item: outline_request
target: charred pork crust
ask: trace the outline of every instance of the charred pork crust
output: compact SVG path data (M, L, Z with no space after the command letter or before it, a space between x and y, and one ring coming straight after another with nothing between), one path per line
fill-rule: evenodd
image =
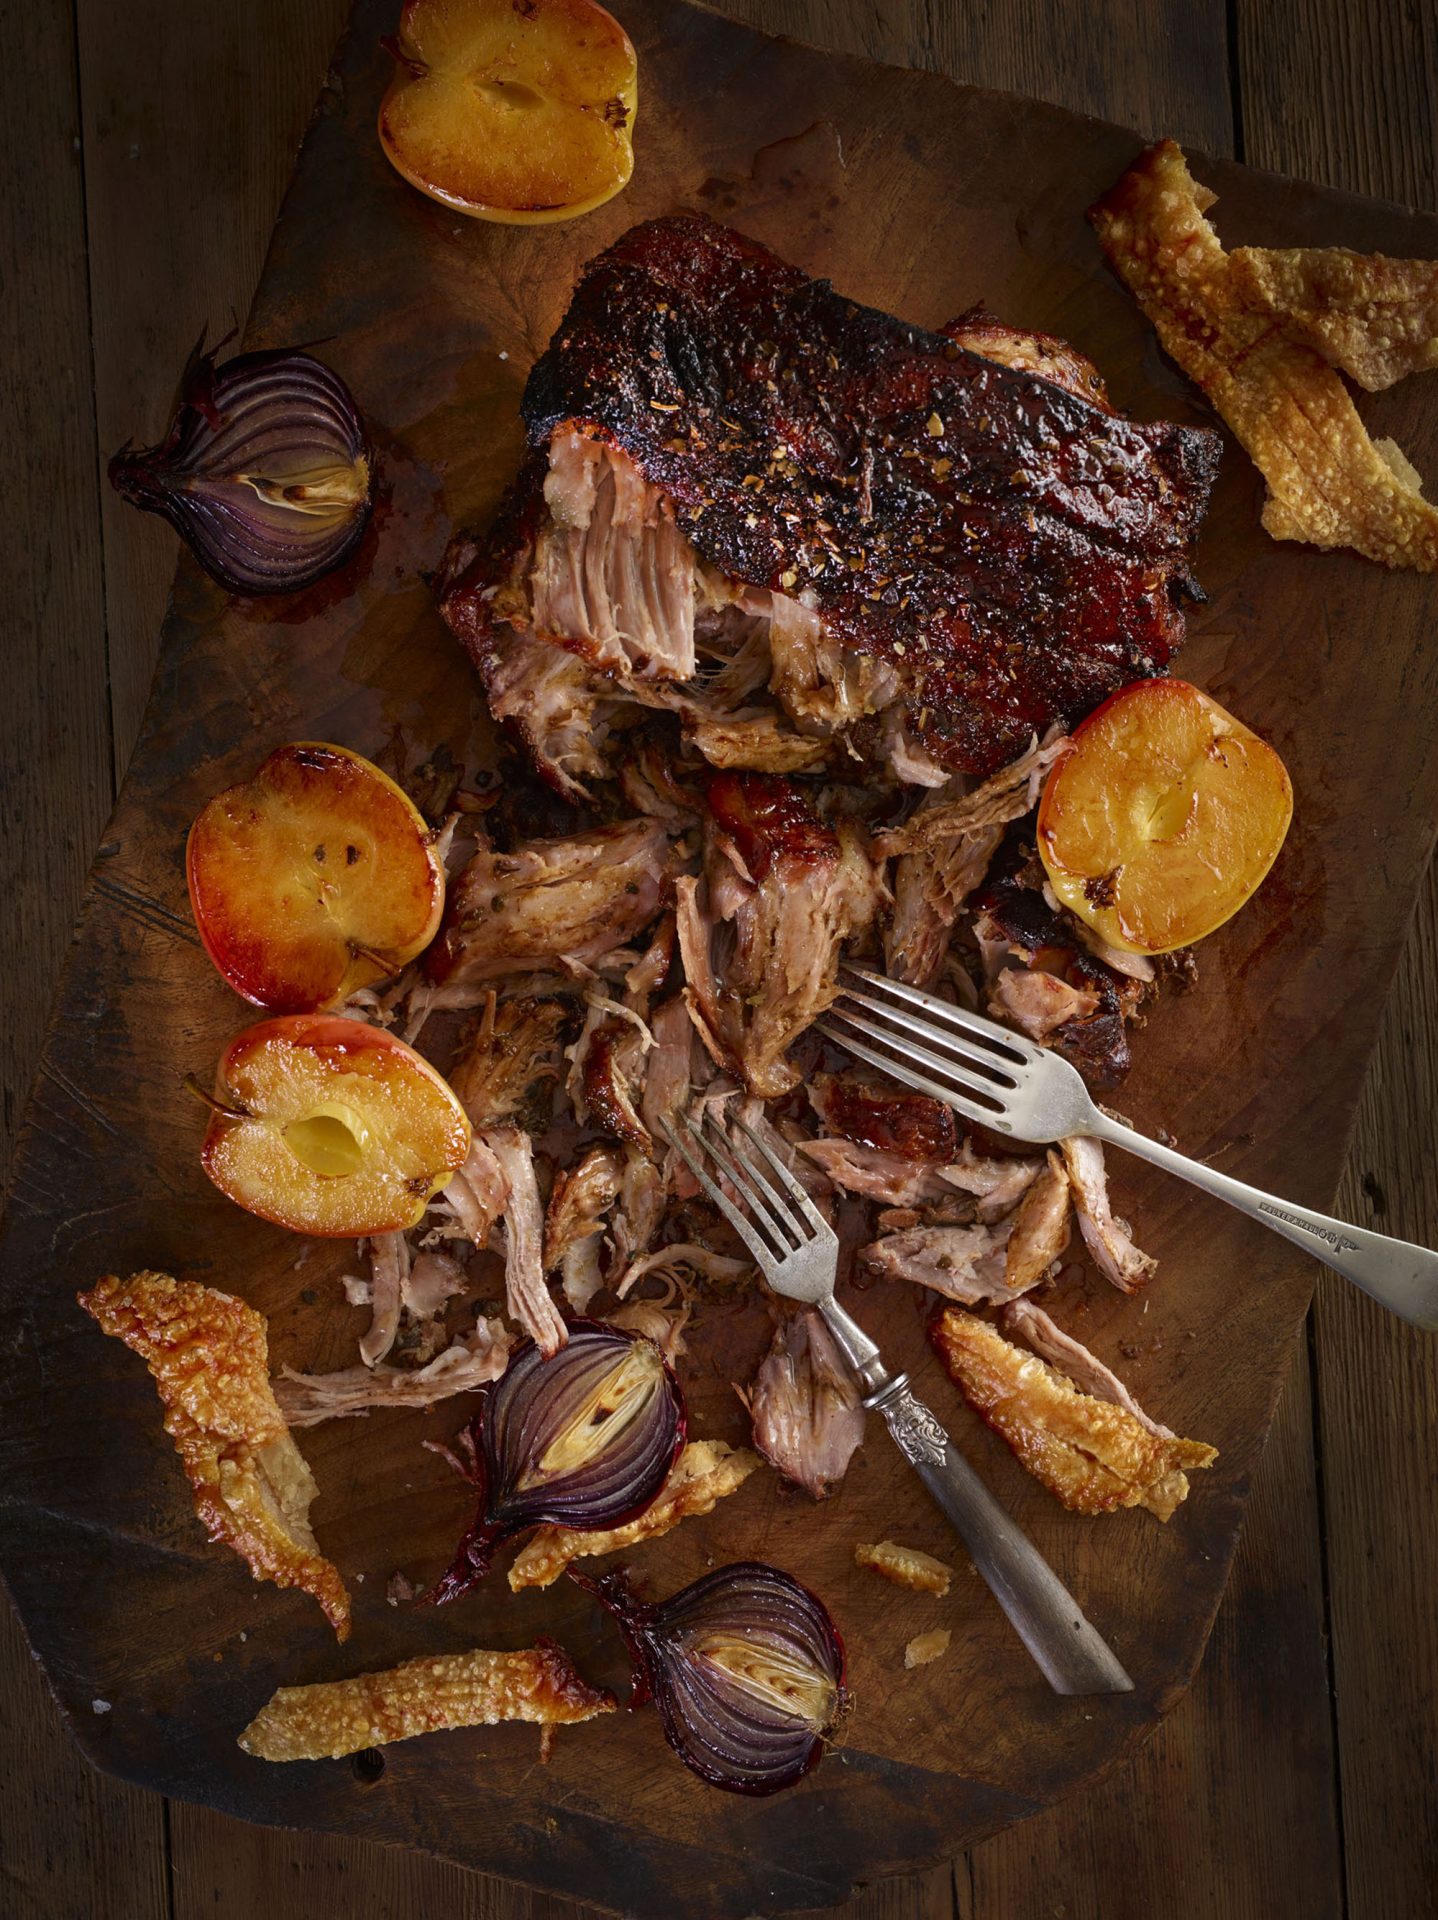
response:
M677 523L703 560L738 581L810 602L841 644L896 671L913 734L944 768L985 774L1013 758L1037 729L1084 713L1125 682L1161 671L1184 637L1183 600L1199 597L1187 560L1219 459L1220 437L1206 428L1128 422L1063 386L846 299L742 235L695 214L638 225L588 268L553 343L531 372L522 406L533 453L488 542L453 559L444 611L488 681L495 669L492 629L519 577L540 509L545 454L552 432L569 423L622 449L672 505Z

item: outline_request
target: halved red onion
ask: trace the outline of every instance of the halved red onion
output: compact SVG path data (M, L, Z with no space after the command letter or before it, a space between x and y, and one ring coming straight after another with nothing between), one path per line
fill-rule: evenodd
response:
M476 1521L462 1540L453 1563L429 1596L440 1604L468 1592L488 1571L496 1547L520 1532L544 1523L585 1530L603 1530L627 1523L645 1510L659 1493L684 1442L686 1419L682 1395L672 1370L653 1342L635 1333L592 1321L571 1321L569 1342L546 1361L532 1340L516 1350L503 1377L489 1390L471 1428L480 1501Z
M372 484L370 450L364 422L345 384L331 369L305 352L283 350L243 354L216 368L215 355L197 348L185 370L177 410L163 443L146 450L121 449L108 464L111 483L130 503L168 519L214 579L241 594L282 594L306 586L334 568L353 548L369 518Z
M616 1618L635 1663L633 1707L652 1697L661 1715L666 1738L687 1766L717 1788L763 1796L794 1784L817 1763L846 1703L844 1642L822 1601L788 1573L762 1562L742 1562L720 1567L662 1603L647 1605L636 1598L622 1569L591 1578L570 1567L568 1576L597 1597Z

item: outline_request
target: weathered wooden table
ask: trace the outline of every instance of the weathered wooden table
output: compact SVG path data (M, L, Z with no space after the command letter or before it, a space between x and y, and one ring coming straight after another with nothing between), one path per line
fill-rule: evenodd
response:
M0 1034L0 1148L7 1147L33 1066L57 957L138 724L173 562L171 536L118 504L102 485L102 458L130 434L154 434L192 338L244 314L290 163L348 0L52 0L39 7L0 2L7 44L0 231L0 441L9 472L0 524L0 577L7 589L0 852L0 969L8 999ZM1080 1920L1271 1920L1431 1913L1438 1879L1438 1639L1431 1614L1438 1550L1438 1348L1325 1278L1259 1472L1230 1590L1196 1686L1133 1765L1098 1789L990 1841L948 1868L857 1898L851 1919ZM1438 207L1438 13L1408 0L787 0L726 0L732 14L814 41L1046 98L1204 149L1416 205ZM580 1920L581 1910L413 1856L335 1839L262 1831L100 1779L73 1751L7 1610L0 1606L0 1911L50 1920L305 1920L537 1919ZM1370 1078L1341 1205L1354 1218L1430 1243L1437 1236L1438 898L1430 878Z

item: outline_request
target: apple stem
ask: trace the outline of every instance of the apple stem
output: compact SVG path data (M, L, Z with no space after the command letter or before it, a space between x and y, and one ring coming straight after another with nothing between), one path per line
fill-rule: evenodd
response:
M228 1104L205 1090L192 1072L184 1075L183 1084L186 1089L214 1112L236 1121L252 1117L249 1109L237 1104Z

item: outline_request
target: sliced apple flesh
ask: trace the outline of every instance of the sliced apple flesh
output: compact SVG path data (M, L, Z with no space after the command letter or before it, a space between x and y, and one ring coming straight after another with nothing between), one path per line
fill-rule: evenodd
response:
M220 1189L247 1210L294 1231L325 1236L355 1236L407 1229L417 1223L430 1199L464 1162L470 1147L470 1125L455 1094L426 1060L393 1035L355 1020L333 1015L291 1015L261 1022L237 1036L221 1059L201 1158L205 1171Z
M206 950L231 986L245 998L275 1012L309 1011L338 1004L355 991L401 971L432 940L442 917L446 882L428 824L397 784L364 757L333 745L303 741L278 748L248 781L214 797L195 820L187 846L187 874L193 914Z
M1191 944L1215 930L1240 909L1262 882L1282 846L1292 815L1292 787L1282 760L1268 744L1202 691L1180 680L1154 680L1132 684L1114 695L1076 729L1071 745L1049 775L1038 814L1038 849L1055 894L1112 947L1155 955Z
M386 155L403 177L429 196L468 215L492 221L527 224L571 219L602 204L626 186L633 168L632 129L637 103L637 63L632 45L620 24L594 0L407 0L392 49L397 68L379 110L379 136Z

